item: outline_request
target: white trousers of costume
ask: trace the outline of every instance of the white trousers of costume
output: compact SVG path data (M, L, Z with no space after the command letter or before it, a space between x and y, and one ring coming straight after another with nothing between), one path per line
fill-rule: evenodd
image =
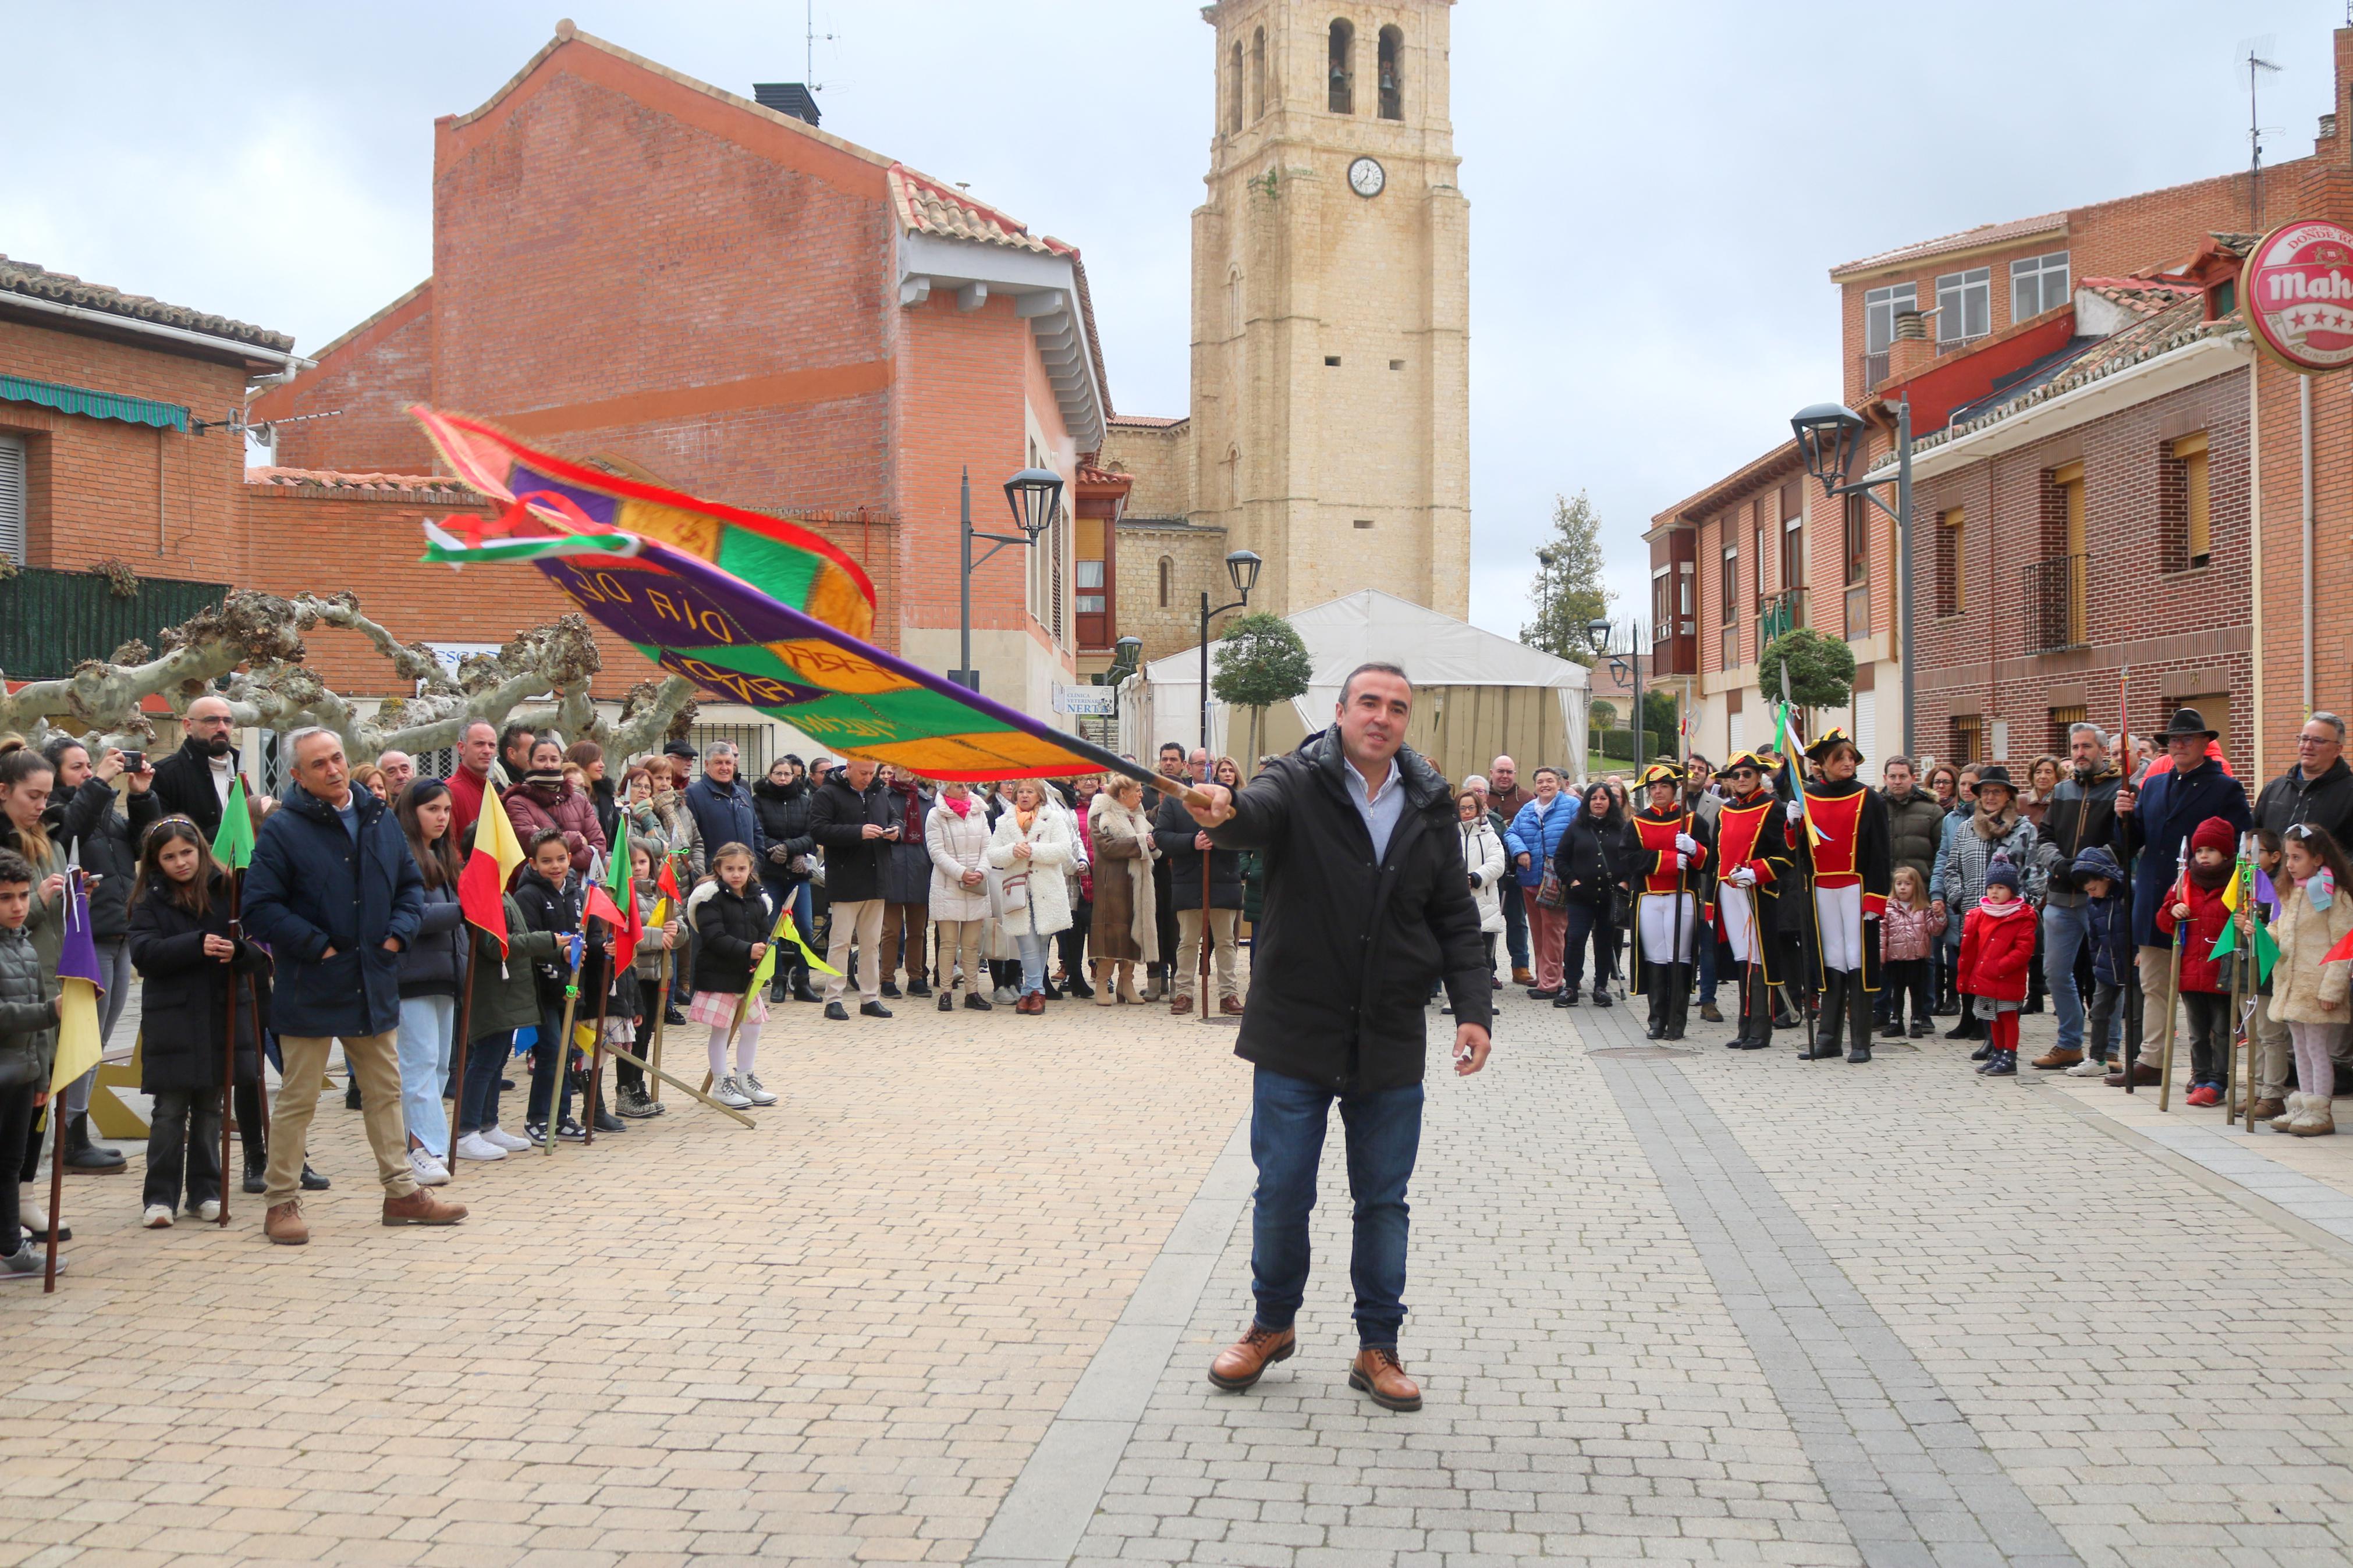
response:
M1860 885L1829 889L1817 888L1814 894L1819 925L1821 963L1825 969L1856 973L1864 969L1862 889Z
M1690 892L1676 895L1644 895L1640 899L1639 921L1642 959L1647 965L1693 962L1699 924L1697 908ZM1675 951L1674 935L1677 902L1682 903L1682 942L1679 955L1670 958Z
M1727 944L1736 962L1743 964L1762 960L1763 955L1757 925L1757 910L1752 891L1748 889L1720 881L1715 891L1723 926L1727 935Z

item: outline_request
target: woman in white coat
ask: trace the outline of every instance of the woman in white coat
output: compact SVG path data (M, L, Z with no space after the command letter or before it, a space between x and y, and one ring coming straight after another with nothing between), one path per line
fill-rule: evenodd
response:
M1045 809L1046 784L1033 778L1014 783L1011 805L999 818L987 851L987 864L998 873L995 888L1001 929L1014 939L1020 954L1023 980L1016 1011L1037 1016L1044 1011L1043 993L1050 952L1050 937L1070 926L1071 915L1063 871L1073 855L1067 813Z
M1467 790L1457 796L1458 818L1465 867L1485 940L1493 981L1495 936L1505 929L1499 886L1506 868L1504 846L1479 796Z
M991 834L983 807L964 782L946 782L924 822L924 839L932 862L927 910L936 936L940 1011L953 1010L955 977L961 973L967 1010L987 1011L994 1005L983 994L988 983L983 958L984 937L989 910L986 854Z

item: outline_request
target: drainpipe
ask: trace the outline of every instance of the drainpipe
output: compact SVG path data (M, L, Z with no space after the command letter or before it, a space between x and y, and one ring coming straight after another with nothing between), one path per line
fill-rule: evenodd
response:
M2316 531L2312 397L2312 377L2299 375L2302 500L2301 562L2302 575L2301 595L2302 715L2306 717L2315 710L2314 649L2314 592L2312 583Z

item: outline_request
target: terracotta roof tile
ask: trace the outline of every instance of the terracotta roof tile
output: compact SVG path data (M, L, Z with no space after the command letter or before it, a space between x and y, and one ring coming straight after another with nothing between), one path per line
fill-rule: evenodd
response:
M254 325L129 293L0 255L0 296L15 293L122 317L157 323L284 352L292 350L292 336Z
M2000 223L1988 224L1954 234L1902 247L1831 268L1830 275L1834 281L1852 273L1929 258L1950 252L2022 240L2041 234L2064 232L2068 215L2063 212Z
M415 495L464 500L475 500L474 493L454 477L311 469L287 467L258 466L245 469L245 482L289 489L364 492L377 495Z
M1159 416L1142 415L1124 415L1111 416L1106 423L1113 426L1149 429L1166 429L1182 426L1188 422L1188 416Z
M1071 255L1073 248L1062 243L1032 236L1026 226L999 210L973 199L956 188L896 163L890 169L890 189L901 220L908 230L946 238L977 241L1046 255Z

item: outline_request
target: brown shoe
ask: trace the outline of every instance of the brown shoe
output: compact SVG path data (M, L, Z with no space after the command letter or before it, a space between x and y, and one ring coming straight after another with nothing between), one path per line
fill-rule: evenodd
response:
M2251 1110L2253 1120L2265 1121L2284 1116L2286 1110L2285 1100L2275 1096L2257 1099Z
M1270 1364L1290 1358L1296 1349L1295 1329L1271 1330L1253 1321L1242 1339L1220 1352L1213 1361L1207 1375L1213 1385L1228 1392L1242 1392L1253 1386Z
M1174 997L1170 1005L1171 1014L1176 1016L1188 1016L1193 1010L1193 999L1189 994L1180 994Z
M2158 1086L2161 1080L2161 1074L2158 1068L2144 1061L2136 1061L2133 1068L2133 1083L2138 1087ZM2119 1068L2105 1075L2102 1080L2108 1088L2123 1088L2126 1082L2123 1070Z
M269 1206L265 1216L264 1232L267 1240L278 1245L299 1246L308 1244L309 1231L301 1215L300 1202L291 1201Z
M1238 997L1227 997L1222 999L1219 1009L1224 1016L1242 1016L1244 1009L1242 1002Z
M2046 1053L2031 1061L2031 1065L2034 1069L2050 1070L2065 1068L2079 1065L2084 1058L2081 1050L2063 1048L2054 1045Z
M439 1226L453 1225L467 1217L469 1211L465 1205L439 1198L428 1189L419 1188L404 1197L387 1198L383 1203L382 1222L385 1226L415 1225Z
M1532 972L1525 968L1514 967L1513 971L1513 984L1523 986L1534 986L1536 983L1535 978Z
M1347 1379L1349 1386L1367 1394L1376 1404L1393 1411L1417 1411L1423 1405L1418 1384L1407 1375L1394 1350L1368 1347L1361 1350L1353 1363Z

